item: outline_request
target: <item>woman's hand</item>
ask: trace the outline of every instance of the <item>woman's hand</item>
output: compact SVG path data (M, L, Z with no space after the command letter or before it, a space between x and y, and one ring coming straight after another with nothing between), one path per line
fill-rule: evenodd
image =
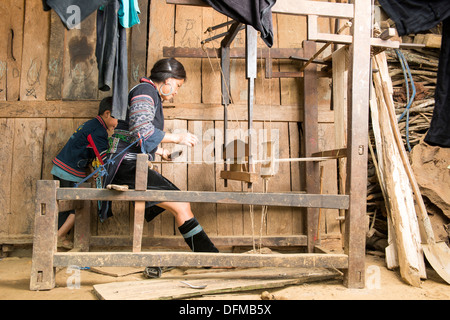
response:
M188 132L184 132L186 133L166 133L162 141L160 142L165 143L173 143L185 145L190 147L194 146L199 142L198 138L194 135Z
M197 137L194 135L188 132L180 134L177 134L178 138L178 142L176 143L192 147L196 145L199 141Z

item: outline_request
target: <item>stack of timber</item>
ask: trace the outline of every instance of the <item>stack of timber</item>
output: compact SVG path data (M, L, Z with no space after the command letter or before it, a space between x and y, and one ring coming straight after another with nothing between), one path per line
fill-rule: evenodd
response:
M386 259L388 268L399 267L401 276L404 281L414 286L420 286L421 279L426 277L425 266L421 244L420 230L415 207L413 191L407 171L405 160L405 151L399 141L398 127L395 120L392 96L393 92L391 79L388 72L388 67L385 53L381 53L373 57L373 66L377 71L373 73L373 82L371 100L370 104L372 125L376 149L376 157L371 158L376 164L376 169L388 214L388 239L389 245L386 249Z
M435 187L431 190L421 182L420 173L424 163L415 163L419 159L423 158L423 151L431 148L422 142L430 126L435 104L434 96L436 86L441 36L439 26L431 33L406 36L402 38L403 43L422 44L426 46L401 50L406 60L413 79L416 93L410 106L408 124L406 116L401 117L408 104L408 99L412 94L411 82L406 83L402 66L395 51L390 49L385 51L389 73L392 84L392 92L396 115L399 120L398 125L404 145L411 159L411 163L416 174L421 191L433 224L433 228L439 240L449 243L450 239L450 209L450 203L447 197L440 194L441 185ZM368 247L382 252L387 244L386 239L388 232L386 205L376 172L376 162L369 155L368 172L367 209L372 218L371 222L371 238L367 239ZM374 147L374 132L370 130L371 142ZM433 154L442 153L446 150L440 147L439 151L434 151ZM407 132L409 137L409 148L406 140ZM435 172L434 176L442 174ZM440 162L435 158L433 162ZM431 179L429 173L427 179ZM415 151L416 156L412 157ZM409 96L407 91L408 84Z

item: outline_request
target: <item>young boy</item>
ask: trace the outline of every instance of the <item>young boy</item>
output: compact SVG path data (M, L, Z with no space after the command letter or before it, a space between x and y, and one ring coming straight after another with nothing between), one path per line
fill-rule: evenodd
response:
M55 180L60 180L60 187L74 187L75 183L82 181L89 173L92 161L96 159L98 154L103 161L106 157L109 145L108 142L108 132L112 133L119 122L111 115L112 109L112 97L107 97L100 102L98 116L84 123L74 132L58 155L53 160L53 167L51 172ZM74 211L59 212L58 231L58 239L63 242L63 246L67 244L63 239L73 226L75 218Z

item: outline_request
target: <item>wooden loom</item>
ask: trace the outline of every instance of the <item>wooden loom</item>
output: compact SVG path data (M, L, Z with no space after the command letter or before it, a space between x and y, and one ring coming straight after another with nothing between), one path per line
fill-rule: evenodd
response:
M299 76L304 76L304 115L305 157L344 154L347 158L347 180L346 195L321 195L319 191L319 167L317 161L307 162L306 193L264 193L173 191L147 191L145 187L147 164L145 157L138 156L136 189L121 192L113 190L85 188L59 188L59 181L37 181L34 242L30 284L30 290L49 290L55 287L55 268L75 265L87 267L94 266L177 266L265 267L331 267L344 270L344 284L350 288L365 288L365 232L368 120L371 45L395 47L398 43L371 37L371 0L355 0L355 4L348 4L295 0L279 0L271 11L275 12L308 16L308 40L293 55L308 61L316 52L316 41L350 44L350 55L347 147L344 153L333 149L318 153L318 129L317 68L315 64L309 64ZM307 207L307 235L298 235L290 237L266 237L269 244L286 243L307 246L307 254L248 254L173 252L141 252L144 209L141 204L146 201L169 201L226 203L271 206ZM91 244L101 244L101 239L89 235L89 208L91 200L136 201L132 252L87 252ZM345 254L320 253L317 241L318 208L334 208L346 210L345 225ZM60 202L67 200L83 201L84 207L77 213L75 227L75 243L79 252L56 252L57 220ZM319 16L332 17L353 20L353 35L322 34L317 32L317 20ZM266 73L276 76L282 75L271 71L269 60L285 57L289 50L273 49L269 55L267 50L261 50L268 66ZM206 57L201 50L181 48L164 48L167 56L184 56L192 57L195 52L200 57ZM222 45L221 57L246 58L245 52ZM201 0L166 0L168 4L205 5ZM226 237L220 240L227 244L241 244L250 239L241 237L231 239ZM251 145L249 145L248 162L252 164ZM253 92L252 81L249 81L249 95ZM228 103L224 101L225 116ZM233 37L230 32L224 40ZM254 32L249 27L246 32ZM222 59L225 64L228 59ZM234 31L240 29L235 26Z

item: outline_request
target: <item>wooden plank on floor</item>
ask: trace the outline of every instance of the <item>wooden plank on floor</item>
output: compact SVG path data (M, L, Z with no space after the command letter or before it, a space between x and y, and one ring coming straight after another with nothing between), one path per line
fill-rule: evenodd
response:
M94 292L100 300L159 300L182 299L190 298L207 295L233 293L284 287L286 286L328 280L336 278L340 276L338 272L325 269L316 268L312 269L264 268L259 269L249 269L243 270L196 274L190 275L164 275L159 279L154 279L150 281L136 281L118 282L94 285ZM189 284L195 286L207 286L203 288L195 288L189 287Z

